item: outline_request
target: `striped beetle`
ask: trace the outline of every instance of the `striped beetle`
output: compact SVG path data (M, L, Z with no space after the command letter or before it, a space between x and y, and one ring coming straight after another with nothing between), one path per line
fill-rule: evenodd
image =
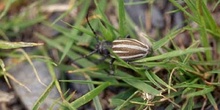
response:
M111 47L113 52L117 55L118 55L118 57L126 61L129 61L145 57L150 54L152 50L151 47L135 39L128 38L126 39L114 40L112 43L112 47Z
M74 60L76 60L87 57L97 52L102 55L103 55L103 59L108 58L106 57L111 57L110 67L112 71L113 69L113 65L112 67L114 60L115 62L115 58L114 56L110 54L109 49L111 49L113 53L114 53L120 58L125 61L130 61L138 59L145 57L150 54L152 53L152 49L149 44L145 44L135 39L130 38L130 36L125 37L127 38L115 40L113 42L105 41L100 41L96 33L92 27L88 19L88 15L87 13L86 19L89 26L91 30L95 36L97 43L95 47L95 50L90 53L87 55L81 57L77 59Z

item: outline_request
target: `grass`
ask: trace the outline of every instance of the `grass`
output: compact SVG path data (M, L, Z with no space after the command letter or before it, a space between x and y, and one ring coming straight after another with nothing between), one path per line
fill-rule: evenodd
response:
M101 33L99 36L100 40L107 40L112 41L116 39L123 38L129 33L132 38L136 38L137 34L129 30L135 30L132 21L128 20L123 0L111 1L110 3L115 7L118 20L118 28L114 27L108 19L105 13L106 8L109 2L105 0L94 0L95 7L91 10L89 6L91 1L85 0L79 2L73 2L69 9L52 22L49 22L43 15L24 23L24 16L18 14L16 18L6 22L0 22L0 32L1 36L5 36L4 41L0 42L1 49L11 49L38 45L40 44L12 42L6 40L16 37L17 31L9 32L15 28L20 31L37 23L41 23L46 26L59 32L61 34L52 39L37 32L34 34L46 44L37 50L43 58L38 60L45 61L50 72L53 80L36 103L33 109L37 109L53 87L57 88L61 97L60 101L61 109L77 109L89 102L93 103L95 109L99 110L103 108L99 95L104 92L107 87L116 87L125 88L124 92L120 92L110 99L110 105L118 110L134 108L138 110L149 109L160 106L166 109L202 109L212 106L215 110L219 104L219 98L215 96L219 88L219 77L220 69L219 58L214 56L218 56L220 53L219 27L212 16L212 12L207 8L207 4L212 2L184 0L184 7L174 0L169 1L178 9L170 13L183 12L186 18L185 27L178 29L171 29L163 37L156 41L152 40L153 55L151 56L128 63L115 56L117 60L114 64L115 70L115 75L108 75L110 58L100 63L95 62L103 56L97 54L75 61L74 60L79 57L90 53L95 47L96 42L93 34L85 21L85 17L89 9L90 21L92 26L96 31ZM88 85L90 91L76 100L69 100L75 95L71 95L64 94L69 90L61 89L60 82L65 83L76 83ZM87 80L68 80L64 79L60 80L55 76L55 72L53 71L55 67L53 62L57 63L59 69L63 72L69 71L69 74L74 74L83 76ZM61 20L66 16L74 9L83 5L83 6L77 14L77 18L74 18L74 23L70 25L67 23L71 28L64 27L56 24L56 22ZM180 48L173 39L181 33L190 33L191 42L189 46L184 48ZM53 61L49 59L48 50L55 49L59 51L59 61ZM4 11L0 13L0 20L6 21L6 15L8 8L13 2L8 0L7 5ZM7 71L9 67L4 67L4 60L1 60L1 66L2 70L0 76L4 76L7 82ZM21 54L15 54L11 52L1 53L1 56L13 57L17 56L21 57ZM73 65L66 64L66 59L73 61ZM210 39L213 39L215 46L210 45ZM142 94L146 94L151 97L143 98ZM193 27L191 23L196 23L198 27ZM31 59L34 55L28 55L27 59ZM126 5L133 5L130 2ZM6 46L4 43L11 44ZM199 36L198 40L195 35Z

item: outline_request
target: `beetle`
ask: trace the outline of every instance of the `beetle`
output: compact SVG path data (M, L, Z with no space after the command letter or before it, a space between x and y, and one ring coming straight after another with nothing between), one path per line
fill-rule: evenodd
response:
M113 70L113 66L112 66L115 60L115 58L112 54L111 56L109 49L120 58L125 61L131 61L145 57L150 54L152 53L152 49L150 45L142 43L142 42L132 38L130 38L130 36L125 37L127 38L114 40L112 42L106 41L100 41L96 33L92 27L88 19L88 15L87 13L86 19L89 26L91 30L95 36L97 43L95 47L95 50L90 53L87 55L83 56L77 59L79 59L84 58L89 56L93 54L98 52L99 54L103 55L103 59L110 57L111 59L110 66L111 70Z

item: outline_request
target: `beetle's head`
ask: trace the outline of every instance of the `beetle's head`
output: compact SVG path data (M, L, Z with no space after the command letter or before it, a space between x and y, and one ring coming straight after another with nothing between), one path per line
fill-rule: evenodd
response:
M112 43L107 41L102 41L104 42L100 42L96 45L96 49L98 49L98 52L102 55L106 57L110 56L109 48L110 49L112 45Z

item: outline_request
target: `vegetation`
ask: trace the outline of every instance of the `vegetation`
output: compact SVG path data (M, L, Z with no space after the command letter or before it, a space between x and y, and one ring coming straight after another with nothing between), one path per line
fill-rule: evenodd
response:
M0 14L0 35L3 39L0 43L1 52L0 54L2 59L8 57L15 58L19 61L37 59L45 61L53 79L51 83L36 103L33 109L37 109L42 101L46 98L52 87L57 87L61 97L60 102L61 108L76 109L90 102L94 105L95 109L99 110L103 109L103 104L99 95L104 93L106 89L111 87L116 88L119 92L109 99L110 107L117 109L117 110L134 108L138 110L147 109L152 109L158 107L162 107L166 109L203 109L212 107L217 110L219 103L219 85L220 61L219 57L220 51L220 28L213 16L212 10L216 10L220 2L201 0L194 1L190 0L184 0L184 6L175 0L169 0L176 8L172 13L182 12L186 18L184 27L178 29L174 28L166 32L164 36L157 40L154 40L147 35L145 37L149 39L152 43L153 53L151 56L133 61L128 63L115 56L117 60L114 64L114 75L109 75L109 58L103 61L97 61L103 57L97 53L88 57L77 60L75 59L88 54L95 49L96 39L86 21L86 16L89 12L89 20L96 33L100 32L99 37L101 41L112 41L116 39L124 38L128 34L137 39L138 34L133 31L136 27L133 22L129 19L124 8L126 4L121 0L110 1L104 0L93 0L95 1L85 0L71 1L71 6L54 20L52 22L43 14L41 9L36 8L36 5L42 5L42 1L29 4L28 8L30 9L34 7L37 11L36 16L31 19L26 19L31 13L29 10L9 16L10 8L19 1L8 0L4 8ZM24 34L29 31L27 29L37 25L38 23L58 32L58 34L52 38L34 30L34 33L30 34L36 37L32 38L29 43L25 43L18 40ZM87 84L90 90L88 93L75 100L71 100L74 94L66 94L68 90L61 86L61 82L63 84L72 83ZM56 76L53 70L56 66L62 73L80 75L86 78L86 80L66 80L64 76L60 81ZM118 19L118 28L109 21L106 11L110 2L115 8L116 15ZM180 47L174 40L179 34L187 33L191 41L189 46ZM7 71L11 66L4 66L4 60L1 59L1 71L0 76L4 77L5 81L9 83L7 79L13 79ZM73 24L64 21L64 18L71 14L73 10L77 10L77 15L72 18ZM39 46L39 47L27 55L21 47ZM53 49L56 50L59 60L51 58L49 51ZM44 45L36 42L35 38L44 43ZM216 4L211 11L208 6ZM153 1L145 1L150 5L152 5ZM68 26L57 25L60 22ZM47 3L52 3L56 0L51 0Z

